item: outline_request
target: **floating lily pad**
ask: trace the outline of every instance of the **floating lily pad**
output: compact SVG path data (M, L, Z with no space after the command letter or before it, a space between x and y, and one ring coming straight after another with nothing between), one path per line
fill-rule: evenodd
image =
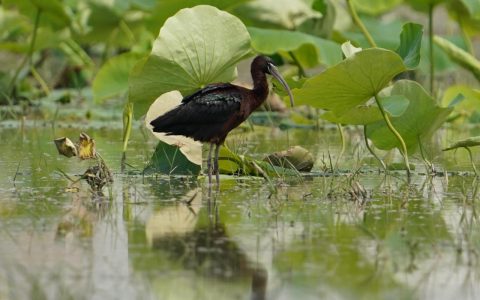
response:
M176 89L186 96L210 83L217 82L231 82L236 76L236 63L250 54L250 37L246 28L240 20L234 16L210 6L201 5L193 8L183 9L168 19L160 30L160 34L155 41L150 55L136 65L130 77L130 86L129 101L134 102L135 116L141 116L146 112L148 107L159 95Z
M411 101L407 109L401 116L397 117L391 118L392 124L402 137L406 145L408 152L411 153L418 147L418 139L424 140L429 138L445 121L454 108L448 107L441 107L437 105L435 100L431 98L421 85L413 81L403 80L396 82L391 89L383 92L390 95L400 95L405 97ZM378 149L389 150L395 148L401 149L398 139L394 136L383 120L367 126L367 135Z

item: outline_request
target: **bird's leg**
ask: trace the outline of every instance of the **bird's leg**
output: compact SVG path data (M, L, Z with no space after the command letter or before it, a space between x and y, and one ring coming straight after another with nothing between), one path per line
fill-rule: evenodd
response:
M213 185L212 184L212 168L211 161L213 146L213 144L210 144L209 153L208 151L207 166L207 170L209 186Z
M219 187L219 168L218 164L219 154L220 144L217 144L215 150L214 167L214 171L216 176L217 188Z

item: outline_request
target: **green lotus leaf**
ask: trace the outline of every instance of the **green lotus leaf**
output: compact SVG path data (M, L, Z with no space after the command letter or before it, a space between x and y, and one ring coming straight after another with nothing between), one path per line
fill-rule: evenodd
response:
M454 112L455 116L451 116L451 118L454 118L461 122L465 122L465 116L470 122L480 120L480 90L472 88L473 87L462 84L460 85L455 85L451 86L444 92L443 97L441 102L443 106L454 106L455 108Z
M340 62L342 58L340 47L337 43L308 34L300 32L284 30L266 29L257 28L249 26L248 30L252 40L252 47L257 51L261 53L270 54L281 52L292 52L304 67L313 67L319 64L330 66ZM300 49L306 47L311 49ZM307 53L311 55L304 55Z
M361 105L363 106L358 106L343 114L340 117L331 112L327 112L320 116L321 118L328 121L339 124L362 125L366 125L384 119L379 109L376 105ZM402 115L408 107L410 101L406 98L400 95L395 95L393 96L381 96L380 100L386 112L391 116L396 117Z
M151 53L148 57L137 64L131 74L129 84L129 101L135 102L135 116L144 114L150 103L160 95L173 90L178 90L184 95L188 95L210 83L232 81L236 75L236 63L250 54L250 37L246 28L240 20L234 16L210 6L201 5L193 8L183 9L166 21L154 43Z
M148 0L154 2L153 7L149 10L152 14L150 18L147 20L149 28L156 31L163 25L166 20L180 10L185 8L194 7L198 5L208 5L213 6L221 10L229 11L232 8L250 0L164 0L160 1L156 0Z
M396 82L390 90L386 91L391 95L400 95L405 97L410 100L410 104L405 112L400 117L391 118L392 124L402 137L410 155L417 148L419 139L424 140L428 139L445 121L454 108L450 107L441 107L437 105L435 100L426 92L422 86L413 81L406 80L402 80ZM378 149L389 150L395 148L401 149L398 139L394 136L383 120L367 126L367 135Z
M7 8L16 7L22 14L27 16L31 19L33 24L35 19L38 12L40 12L40 24L49 26L57 29L66 27L70 22L70 18L66 12L62 1L58 0L4 0L3 3L4 7Z
M403 1L401 0L352 0L357 10L361 12L367 13L373 15L377 15L390 10L401 3Z
M428 12L430 6L435 7L435 6L446 2L450 0L405 0L405 2L412 6L414 9L425 12Z
M128 91L128 80L130 72L140 58L139 54L133 53L125 53L109 59L101 68L94 79L92 87L94 99L96 102L100 102L109 98L121 95Z
M233 10L233 13L241 19L248 26L267 28L278 28L291 30L295 29L304 22L312 18L321 18L321 13L315 10L305 0L253 0L240 5Z
M419 24L411 23L406 23L403 27L402 31L400 35L400 46L396 51L403 59L404 63L409 69L413 69L417 67L420 62L420 51L422 42L423 30L423 26Z
M383 89L392 80L394 76L406 70L406 68L400 56L393 51L377 48L372 48L361 51L328 69L322 73L307 80L301 89L295 89L293 92L297 105L308 105L330 111L337 116L341 116L345 113L360 105L364 104L371 98Z

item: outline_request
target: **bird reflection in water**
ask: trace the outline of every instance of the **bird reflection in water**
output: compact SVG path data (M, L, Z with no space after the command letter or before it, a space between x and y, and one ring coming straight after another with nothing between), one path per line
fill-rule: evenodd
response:
M268 275L266 270L251 261L237 243L229 237L224 224L220 220L217 214L208 212L209 207L201 207L201 191L197 189L188 193L185 197L191 200L189 205L183 204L162 208L146 224L147 238L152 248L166 253L169 259L180 263L184 269L193 271L199 276L216 280L237 281L243 281L247 278L251 278L251 299L265 299ZM198 223L200 216L206 213L215 217L207 218Z

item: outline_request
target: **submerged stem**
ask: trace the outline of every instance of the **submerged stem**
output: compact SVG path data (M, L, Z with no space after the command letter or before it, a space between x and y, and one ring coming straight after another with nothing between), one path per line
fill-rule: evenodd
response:
M407 148L405 143L403 139L397 130L396 130L391 122L389 117L385 111L377 95L375 94L374 98L387 125L387 126L390 130L395 136L399 142L401 146L401 151L400 151L403 156L407 171L407 174L409 177L411 172L408 157Z
M373 38L359 17L357 13L351 0L347 0L348 7L353 21L359 28L362 32L368 41L372 48L373 47L377 47L377 46Z
M364 125L364 138L366 146L369 151L380 163L385 171L387 171L387 169L386 165L382 159L376 154L370 146L368 141L367 134L367 125Z

